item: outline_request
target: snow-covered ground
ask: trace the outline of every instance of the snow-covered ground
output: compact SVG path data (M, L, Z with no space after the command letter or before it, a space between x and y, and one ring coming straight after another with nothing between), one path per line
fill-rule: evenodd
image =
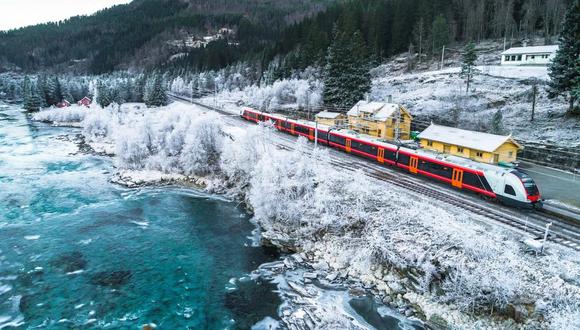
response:
M433 201L369 178L360 173L344 173L332 167L323 149L306 158L305 151L310 149L306 141L300 140L293 151L277 149L272 142L277 140L270 127L254 126L246 130L226 125L226 118L187 104L174 103L165 108L147 109L140 105L85 109L80 116L72 111L70 117L53 110L36 114L34 118L49 121L69 122L83 118L80 123L86 142L110 146L123 177L131 178L131 171L139 171L140 179L160 176L150 173L165 173L170 176L203 177L208 190L243 199L255 214L254 219L262 229L264 239L283 248L300 251L306 255L315 269L330 274L339 272L373 290L396 306L414 304L416 312L428 319L443 319L449 326L462 328L485 327L503 328L514 326L513 318L532 328L576 329L580 320L580 256L576 252L550 245L547 255L538 256L526 252L520 241L527 237L487 223L480 217L452 207L437 206ZM489 316L498 314L510 316L508 320Z
M472 83L470 92L466 94L466 85L463 78L459 77L459 68L451 68L435 71L398 75L392 75L388 69L376 74L372 87L371 98L375 100L386 100L391 95L393 100L406 106L416 118L417 122L427 125L430 120L469 129L488 131L492 128L492 118L497 111L501 111L503 118L502 125L504 134L512 133L516 139L569 146L580 145L580 119L566 117L567 103L561 99L548 99L546 89L547 69L540 67L518 67L480 66L480 72ZM531 121L532 98L530 78L538 79L538 94L535 113L535 121Z

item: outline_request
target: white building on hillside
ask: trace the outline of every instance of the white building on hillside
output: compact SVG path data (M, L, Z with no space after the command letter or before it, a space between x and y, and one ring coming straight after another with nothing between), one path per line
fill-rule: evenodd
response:
M501 65L546 65L550 63L554 57L559 47L558 45L550 45L546 46L517 47L515 47L504 51L501 55Z

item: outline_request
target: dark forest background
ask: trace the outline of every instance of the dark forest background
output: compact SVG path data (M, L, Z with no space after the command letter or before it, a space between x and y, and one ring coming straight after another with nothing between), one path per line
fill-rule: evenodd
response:
M350 1L328 0L135 0L131 3L100 11L94 15L74 17L61 22L38 25L0 33L0 71L21 70L25 72L44 71L90 74L99 74L122 70L141 72L158 68L179 72L188 71L197 72L219 69L240 61L254 63L258 71L263 71L275 60L281 75L313 65L322 66L336 26L346 30L360 31L372 60L377 61L408 50L427 56L436 56L443 45L491 39L521 40L525 38L543 37L545 43L554 43L570 0L364 0ZM205 48L190 48L173 43L191 36L201 37L214 33L223 27L235 30L233 35L211 43Z

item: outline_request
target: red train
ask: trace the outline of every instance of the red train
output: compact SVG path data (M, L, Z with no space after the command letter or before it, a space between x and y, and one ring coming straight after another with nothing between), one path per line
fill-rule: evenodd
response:
M428 177L451 185L459 189L468 190L489 198L501 201L505 204L520 207L541 207L541 200L539 190L532 178L520 170L480 163L459 157L433 153L424 150L405 147L351 134L325 126L316 128L313 124L292 120L282 116L257 111L246 107L241 114L244 119L254 122L262 122L271 121L278 130L297 136L303 136L312 141L318 136L318 143L339 149L380 163L394 166L411 173Z

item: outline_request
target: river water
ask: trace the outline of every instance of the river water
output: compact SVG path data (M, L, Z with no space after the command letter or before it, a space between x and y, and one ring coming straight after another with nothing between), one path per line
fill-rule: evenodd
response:
M126 189L108 182L112 168L111 159L77 152L77 145L69 140L76 134L75 129L51 127L44 124L30 122L19 108L0 104L0 328L53 328L57 329L112 328L137 328L144 323L155 323L163 329L191 329L246 328L267 317L276 318L280 301L271 284L248 281L233 291L230 279L242 277L263 263L277 258L271 251L252 246L251 235L253 228L245 213L233 203L195 191L170 187L158 188Z
M276 323L279 308L282 304L276 284L253 279L248 275L262 264L279 259L277 252L258 246L255 242L255 229L246 213L232 202L191 189L167 187L128 189L108 182L114 170L111 158L80 152L77 142L80 129L57 127L30 121L20 107L0 103L0 329L138 329L144 324L155 323L161 329L249 329L257 323L266 327ZM369 327L379 329L421 329L421 326L370 298L350 298L347 313ZM328 296L341 296L347 293L328 291Z

